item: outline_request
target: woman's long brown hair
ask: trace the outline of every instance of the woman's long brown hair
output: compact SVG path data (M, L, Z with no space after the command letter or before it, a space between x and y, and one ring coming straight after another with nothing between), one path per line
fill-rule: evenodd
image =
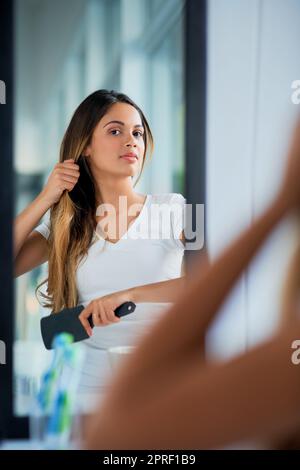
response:
M53 312L58 312L62 309L76 306L78 302L78 295L76 283L76 271L79 263L87 253L92 240L96 224L96 208L95 185L93 177L86 159L83 155L84 150L90 143L95 127L102 118L115 103L126 103L136 108L140 115L145 131L143 135L145 147L141 170L135 184L137 184L144 167L147 151L150 145L152 156L153 148L153 137L148 123L141 109L126 95L113 90L109 91L101 89L88 96L76 109L62 140L59 161L63 162L71 158L80 166L80 176L72 191L65 191L58 202L50 208L50 234L48 240L48 278L39 284L35 291L37 295L39 288L48 281L47 294L38 293L47 301L41 305L51 308Z

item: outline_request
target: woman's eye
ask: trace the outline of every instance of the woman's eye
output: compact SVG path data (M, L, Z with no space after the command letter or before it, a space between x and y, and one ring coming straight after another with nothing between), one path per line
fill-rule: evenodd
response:
M140 131L136 131L134 132L135 136L137 133L139 137L142 137L143 135L144 134ZM114 133L119 132L120 132L120 131L116 129L109 132L114 135L119 135Z

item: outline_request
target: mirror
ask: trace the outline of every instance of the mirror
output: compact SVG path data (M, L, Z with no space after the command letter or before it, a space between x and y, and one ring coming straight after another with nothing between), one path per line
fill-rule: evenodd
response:
M140 193L184 193L184 122L185 118L183 72L183 13L184 1L130 0L15 0L15 99L14 142L14 174L16 191L15 214L20 214L39 194L58 159L61 140L74 110L85 97L95 90L104 88L125 92L140 106L147 118L155 139L155 152L135 190ZM36 286L47 277L47 262L15 279L14 383L14 409L17 416L29 415L30 399L39 386L41 374L52 357L51 352L45 350L40 337L40 318L50 312L39 304L35 295Z

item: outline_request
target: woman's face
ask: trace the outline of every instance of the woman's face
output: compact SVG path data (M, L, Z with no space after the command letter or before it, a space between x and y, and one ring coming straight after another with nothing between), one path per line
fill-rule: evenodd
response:
M90 167L94 175L102 175L106 174L118 176L133 176L138 173L144 157L145 146L143 136L145 130L143 127L141 118L137 110L131 105L124 103L115 103L98 123L93 133L91 143L87 148L85 153L89 158ZM131 153L134 154L134 158L125 158L123 155Z

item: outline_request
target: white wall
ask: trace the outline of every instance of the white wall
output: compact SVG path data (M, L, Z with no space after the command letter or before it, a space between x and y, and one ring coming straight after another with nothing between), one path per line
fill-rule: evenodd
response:
M283 172L285 161L285 152L287 148L293 123L300 108L291 102L291 84L295 79L299 78L300 66L299 45L300 41L300 2L296 0L281 1L277 0L263 0L261 7L261 48L258 61L259 77L257 96L256 142L255 163L253 167L253 213L257 214L268 201L272 195L274 187L279 182ZM293 243L295 233L289 224L283 224L273 236L249 273L249 343L253 344L266 333L271 332L280 312L281 285L285 277L285 269ZM254 282L264 288L255 289Z
M300 58L297 50L300 39L300 2L293 0L209 0L208 34L208 92L207 212L208 245L213 257L261 212L275 193L282 175L286 147L292 122L298 109L291 101L291 84L299 75ZM244 349L269 335L275 328L279 313L280 292L279 288L282 282L289 254L293 245L294 233L290 223L285 223L279 227L247 271L226 303L218 320L211 330L208 340L209 351L224 358Z

